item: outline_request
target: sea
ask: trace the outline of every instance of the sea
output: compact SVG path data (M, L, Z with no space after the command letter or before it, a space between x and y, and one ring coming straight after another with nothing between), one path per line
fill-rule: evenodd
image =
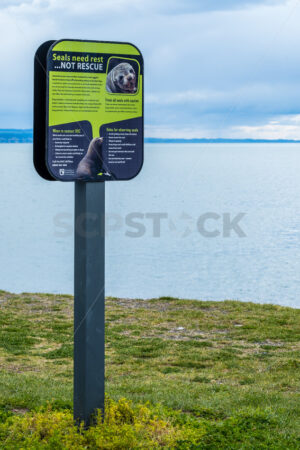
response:
M222 301L226 299L300 307L300 144L156 144L145 144L145 156L143 169L137 177L130 181L114 181L106 183L106 284L105 291L108 296L144 299L167 296L189 299ZM0 144L0 289L12 292L36 292L73 294L74 274L74 183L49 182L42 179L35 172L32 161L32 144Z

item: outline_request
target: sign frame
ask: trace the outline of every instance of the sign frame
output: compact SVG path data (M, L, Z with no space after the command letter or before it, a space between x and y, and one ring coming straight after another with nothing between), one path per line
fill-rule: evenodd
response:
M54 174L49 165L48 159L49 149L48 141L49 125L49 76L50 70L47 65L48 58L55 46L64 42L88 44L120 45L129 46L136 50L136 56L140 59L141 63L133 55L119 53L116 49L112 54L103 52L107 57L106 71L101 73L107 74L109 66L108 64L111 58L130 60L134 60L139 67L138 84L138 89L140 89L139 83L142 81L141 92L141 115L134 119L128 120L141 120L141 128L139 138L139 144L136 153L140 161L137 171L131 176L121 178L117 177L105 178L105 181L126 181L135 178L140 172L143 166L144 160L144 63L143 56L138 47L129 42L73 39L60 39L55 41L47 41L40 46L35 54L34 77L35 81L34 96L34 165L40 176L49 181L61 181L65 182L74 181L100 182L104 179L79 179L75 177L71 179L60 178ZM105 92L110 95L116 95L114 93ZM105 98L103 93L101 98ZM122 95L132 95L122 93ZM92 53L87 50L86 53ZM99 136L100 134L100 125L99 127ZM132 94L137 95L139 92ZM121 116L119 121L122 122ZM42 122L44 117L44 124Z

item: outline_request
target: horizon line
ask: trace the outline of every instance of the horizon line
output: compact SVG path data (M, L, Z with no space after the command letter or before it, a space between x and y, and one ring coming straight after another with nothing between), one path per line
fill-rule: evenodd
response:
M283 138L277 139L255 138L224 138L220 137L216 138L209 138L205 137L201 138L176 138L154 137L145 137L144 140L147 143L300 143L300 139L291 139ZM11 136L6 136L9 140L21 138L23 133L26 135L23 138L27 139L27 143L31 143L33 140L33 129L29 128L0 128L0 140L6 137L5 135L11 133Z

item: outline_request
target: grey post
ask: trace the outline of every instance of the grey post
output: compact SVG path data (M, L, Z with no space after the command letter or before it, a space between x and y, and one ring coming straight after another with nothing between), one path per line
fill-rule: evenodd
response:
M74 418L77 423L84 421L86 428L90 425L92 416L97 409L101 409L104 415L104 377L105 373L104 354L105 334L104 330L105 322L105 295L104 291L105 283L105 238L104 234L105 220L105 182L75 182L75 251L74 316Z

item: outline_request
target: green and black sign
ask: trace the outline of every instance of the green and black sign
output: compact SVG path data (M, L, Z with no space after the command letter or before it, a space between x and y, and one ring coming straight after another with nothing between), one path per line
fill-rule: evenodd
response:
M46 41L39 47L34 59L34 166L39 175L47 180L75 181L74 242L74 418L77 424L83 422L87 428L95 418L95 414L99 408L104 415L105 381L105 194L105 181L131 179L140 172L143 162L143 58L138 49L131 44L125 43L71 40Z
M46 73L46 91L45 114L46 118L45 135L46 146L45 155L45 168L50 178L63 181L90 181L127 180L136 176L141 169L143 162L143 59L139 50L133 44L71 40L61 40L48 43L45 63ZM40 132L35 129L35 135Z

